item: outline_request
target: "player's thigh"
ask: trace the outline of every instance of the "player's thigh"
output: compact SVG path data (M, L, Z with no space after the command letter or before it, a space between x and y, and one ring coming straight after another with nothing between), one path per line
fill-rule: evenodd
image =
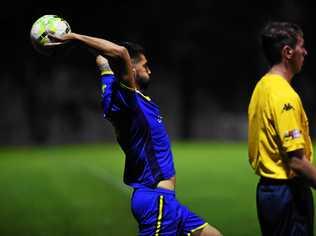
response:
M210 225L207 225L207 226L199 230L192 233L192 236L221 236L222 234L214 227Z
M162 235L165 236L177 236L178 226L180 222L179 205L175 198L174 194L165 193L161 193L162 189L160 192L148 191L135 191L132 198L132 212L138 223L139 229L139 235L142 236Z

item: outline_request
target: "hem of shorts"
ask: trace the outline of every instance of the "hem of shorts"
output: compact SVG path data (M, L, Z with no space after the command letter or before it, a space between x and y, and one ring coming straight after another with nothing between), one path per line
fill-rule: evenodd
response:
M205 223L200 226L196 228L191 230L190 233L192 233L204 228L209 224L207 222Z
M294 173L293 175L287 176L271 176L258 173L256 174L260 177L259 179L260 181L260 178L264 178L276 180L290 180L298 177L298 175Z

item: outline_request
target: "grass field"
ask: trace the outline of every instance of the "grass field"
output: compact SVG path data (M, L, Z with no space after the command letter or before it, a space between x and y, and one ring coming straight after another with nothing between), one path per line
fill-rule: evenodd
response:
M122 177L124 161L123 155L116 144L104 144L100 145L83 145L50 147L0 148L0 236L7 236L101 236L121 236L137 234L137 226L130 212L129 202L130 194L130 189L122 184ZM255 204L255 189L257 178L248 165L246 144L196 143L174 143L173 148L177 173L177 198L210 223L220 229L224 235L243 236L252 236L259 235L259 227L257 222Z

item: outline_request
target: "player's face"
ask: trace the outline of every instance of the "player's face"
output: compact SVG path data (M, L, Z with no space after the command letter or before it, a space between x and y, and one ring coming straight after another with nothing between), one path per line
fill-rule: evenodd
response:
M304 46L304 40L302 36L298 36L298 38L296 46L294 50L293 57L293 67L295 71L295 73L297 73L301 70L304 63L304 59L307 54L307 52Z
M149 84L150 80L150 76L151 72L149 68L148 63L146 58L142 53L137 63L134 66L136 74L136 82L141 89L146 89Z

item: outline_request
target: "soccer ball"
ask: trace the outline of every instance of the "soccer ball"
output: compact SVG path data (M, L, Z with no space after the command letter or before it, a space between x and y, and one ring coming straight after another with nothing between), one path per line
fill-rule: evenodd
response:
M46 47L44 46L48 43L50 43L54 41L52 39L48 37L48 33L50 33L57 36L61 36L67 33L71 32L71 30L70 26L67 21L66 21L62 18L56 15L44 15L35 21L35 22L32 26L30 33L30 36L32 44L37 51L43 54L47 55L51 54L53 49L55 48L54 46Z

